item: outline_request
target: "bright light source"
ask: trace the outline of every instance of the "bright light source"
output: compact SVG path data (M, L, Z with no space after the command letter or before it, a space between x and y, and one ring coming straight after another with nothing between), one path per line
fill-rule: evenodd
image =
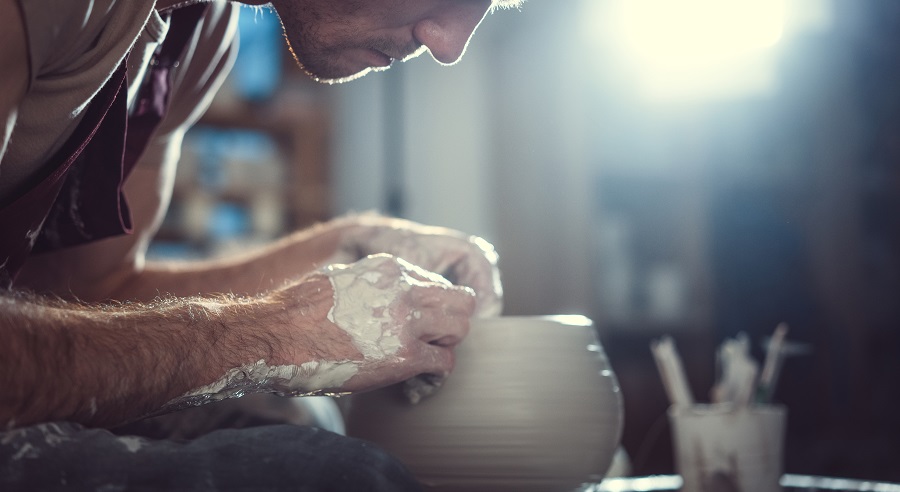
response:
M746 92L748 88L767 86L771 75L766 72L765 54L782 38L785 22L785 0L620 0L617 4L615 24L619 39L627 51L627 56L637 64L645 83L645 88L658 95L724 95L730 92Z
M780 39L783 30L784 16L784 0L627 0L622 7L621 27L624 40L633 53L648 62L664 66L677 67L707 65L771 47Z

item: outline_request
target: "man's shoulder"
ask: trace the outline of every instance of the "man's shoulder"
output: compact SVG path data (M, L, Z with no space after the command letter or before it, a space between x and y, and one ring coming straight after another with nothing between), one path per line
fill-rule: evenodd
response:
M76 64L89 62L90 58L120 46L130 46L144 27L153 12L154 0L68 0L61 2L57 0L19 0L28 36L29 52L35 77L50 73L77 68Z
M27 89L18 107L16 123L3 159L4 175L0 183L0 196L12 196L33 177L74 131L85 109L134 45L136 40L152 21L154 0L16 0L22 17L17 19L0 18L0 29L7 22L19 22L24 26L28 66Z

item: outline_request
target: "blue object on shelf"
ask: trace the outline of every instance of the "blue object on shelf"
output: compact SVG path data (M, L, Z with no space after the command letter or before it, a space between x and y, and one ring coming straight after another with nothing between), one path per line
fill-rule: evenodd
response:
M234 68L230 75L237 93L244 99L252 101L262 101L271 97L280 82L282 71L282 48L283 38L281 24L276 14L268 8L249 7L242 10L239 20L240 47Z
M233 203L224 202L220 202L215 205L210 215L207 226L209 235L212 240L219 241L230 239L246 235L250 230L250 219L248 210L244 207Z

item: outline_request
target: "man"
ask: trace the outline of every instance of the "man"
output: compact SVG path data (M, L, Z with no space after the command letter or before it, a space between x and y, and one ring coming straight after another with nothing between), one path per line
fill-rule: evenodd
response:
M111 427L151 415L262 391L288 395L365 391L426 375L425 381L444 378L453 368L453 348L466 335L471 315L499 315L502 295L494 250L487 242L455 231L370 215L341 218L289 236L264 249L223 261L178 265L154 264L143 256L167 206L182 136L206 108L233 61L236 6L223 1L131 0L0 0L0 176L0 281L6 290L0 297L0 426L7 428L0 454L9 458L6 481L29 480L44 472L43 480L70 480L82 464L61 466L63 442L102 453L112 435L78 426ZM290 48L302 69L321 82L342 82L428 51L440 63L451 64L461 57L475 28L490 9L516 4L513 0L277 0L271 3L282 20ZM326 469L341 455L361 469L366 459L333 438L302 435L291 438L338 449L333 454L278 448L309 464L308 474L335 478ZM257 457L264 455L259 433L197 444L204 449L239 441ZM58 451L56 466L30 466ZM142 441L136 453L166 453ZM362 472L366 484L383 474L371 470ZM113 465L131 471L131 461ZM275 483L285 469L275 467Z

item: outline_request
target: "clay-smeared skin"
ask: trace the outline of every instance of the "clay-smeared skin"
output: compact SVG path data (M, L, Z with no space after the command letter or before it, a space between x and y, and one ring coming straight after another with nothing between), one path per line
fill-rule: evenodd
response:
M315 360L292 364L271 364L263 359L230 369L218 381L188 392L166 406L190 406L256 392L274 392L286 394L310 394L344 391L345 387L364 389L373 381L385 379L371 377L373 371L407 378L426 373L408 386L411 400L417 400L440 385L452 367L452 355L437 353L429 344L445 347L457 344L468 330L468 318L473 312L462 315L448 307L447 298L433 292L456 290L475 297L475 315L481 317L497 316L502 310L502 291L497 264L497 254L492 245L483 239L446 228L426 226L403 220L365 214L345 218L349 225L342 233L336 252L325 267L309 277L327 279L333 291L333 303L324 322L346 333L359 355L344 353L330 360ZM204 308L215 314L220 307L210 302Z
M324 270L334 288L334 305L328 315L328 319L350 335L354 343L366 359L382 359L396 354L402 345L399 335L399 331L404 322L422 316L419 311L400 312L393 306L393 302L416 285L451 286L449 282L441 277L417 267L401 259L382 254L370 256L350 265L331 265ZM404 267L399 277L390 275L385 269L395 262Z
M427 226L400 219L390 219L371 213L346 217L358 225L351 227L342 234L337 254L331 260L335 262L353 262L368 254L389 253L427 271L435 273L454 284L472 288L476 295L476 317L492 317L501 315L503 294L498 265L498 254L489 242L479 237L468 235L448 228ZM404 392L413 404L434 393L448 376L444 374L426 374L407 381Z
M353 361L330 362L326 361L312 361L297 365L268 365L264 359L254 363L231 369L220 379L210 384L191 391L171 401L164 406L165 411L172 411L231 398L235 398L255 393L264 392L276 393L287 396L316 395L331 394L330 389L338 388L358 373L358 364Z
M366 257L354 263L329 265L311 277L326 277L332 289L332 305L327 315L327 322L346 333L359 354L359 358L309 361L299 364L271 365L262 360L231 369L215 382L190 391L168 403L167 408L182 408L258 392L271 392L289 395L303 395L341 392L346 384L361 372L402 366L409 354L413 354L420 365L424 351L442 350L429 344L434 341L421 326L434 324L423 318L445 315L449 319L471 313L472 305L459 313L446 312L435 296L435 290L470 298L474 295L471 289L454 286L444 278L390 255L380 254ZM445 343L451 345L459 342L467 327ZM417 305L430 306L428 316L417 309ZM445 376L449 368L433 372ZM214 310L216 305L207 305L207 309ZM416 376L416 371L406 377Z
M387 219L371 214L353 217L357 222L368 227L351 228L342 235L338 253L331 259L338 263L351 263L369 254L387 253L402 259L418 267L442 276L454 284L473 288L477 297L476 317L497 317L502 311L502 287L499 274L497 253L491 244L480 237L472 236L447 228L427 226L399 219Z
M327 318L347 333L365 358L365 362L377 365L384 361L395 366L406 365L405 360L410 353L419 362L437 357L436 351L449 351L448 347L456 345L468 331L468 320L474 309L474 293L471 288L455 286L441 276L388 254L375 254L348 265L332 265L324 270L334 289L334 306ZM420 370L407 374L409 378L426 373L428 385L438 385L448 375L452 366L452 362L437 365L432 361L429 367L419 366ZM460 298L468 298L469 303L459 303ZM457 301L449 302L455 296Z

